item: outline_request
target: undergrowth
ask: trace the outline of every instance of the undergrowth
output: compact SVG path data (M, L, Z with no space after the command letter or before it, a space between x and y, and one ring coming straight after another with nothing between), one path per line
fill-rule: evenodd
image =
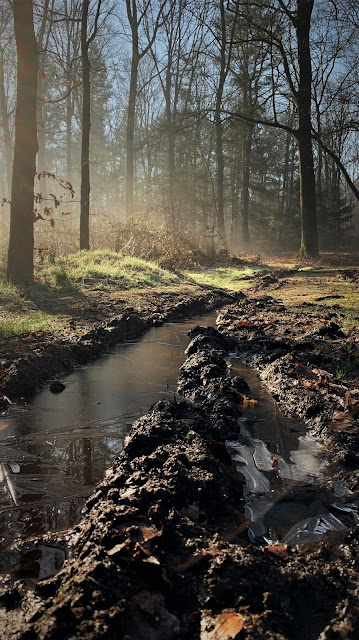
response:
M265 271L265 267L254 266L252 267L239 268L231 267L220 267L209 270L184 271L184 274L198 284L217 287L237 291L235 290L246 288L246 286L253 286L253 280Z
M0 280L0 339L2 339L27 333L30 331L41 332L50 329L55 318L35 308L31 300L26 297L25 292L4 280Z
M171 286L179 283L180 277L154 263L108 250L97 250L93 251L84 251L56 260L54 265L49 266L43 273L45 281L57 287L65 288L76 284L92 286L102 289L117 287L124 289L143 287Z

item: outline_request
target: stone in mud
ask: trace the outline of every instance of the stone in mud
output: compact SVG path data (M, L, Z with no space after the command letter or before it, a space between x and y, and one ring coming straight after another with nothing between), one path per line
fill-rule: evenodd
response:
M57 380L56 380L51 383L49 388L52 393L56 394L60 393L65 390L66 386L61 382Z

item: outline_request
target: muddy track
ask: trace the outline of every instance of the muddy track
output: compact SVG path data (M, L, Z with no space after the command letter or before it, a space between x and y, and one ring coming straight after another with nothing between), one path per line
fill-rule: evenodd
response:
M221 312L217 322L222 332L236 341L236 349L243 361L255 367L284 414L303 419L319 442L326 446L333 476L346 482L351 490L357 492L359 488L359 394L356 379L346 381L336 379L336 372L348 362L348 358L357 359L357 344L344 334L340 325L340 319L335 314L294 318L281 303L268 296L255 299L247 298Z
M0 593L2 637L23 640L72 638L83 639L105 638L142 640L185 639L215 640L232 638L290 640L356 639L359 624L358 559L359 537L356 530L329 535L320 544L297 551L282 545L256 547L248 544L242 491L244 479L234 466L225 445L226 440L239 436L238 420L248 387L240 377L229 377L226 359L228 352L250 342L249 335L242 341L240 333L254 327L230 327L238 320L240 307L231 306L222 316L223 331L194 329L178 385L185 399L179 402L161 402L133 425L123 450L88 503L84 519L72 533L72 557L56 577L38 584L34 594L22 595L19 584ZM284 344L271 335L273 361L283 357ZM269 354L269 341L265 352L257 347L258 361Z
M8 361L4 362L1 373L0 392L12 400L31 395L56 376L71 372L75 367L85 365L109 350L119 343L140 337L151 327L160 325L168 321L176 321L189 317L199 315L220 307L232 300L238 299L242 294L234 294L214 289L198 293L189 294L180 299L166 295L154 299L150 311L139 312L128 307L125 313L106 319L101 323L96 323L91 330L81 335L74 334L68 339L63 339L50 335L43 336L31 335L16 341L7 355Z

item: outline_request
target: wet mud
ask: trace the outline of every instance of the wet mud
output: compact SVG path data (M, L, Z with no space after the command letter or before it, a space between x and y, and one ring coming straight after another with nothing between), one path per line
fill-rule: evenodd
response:
M357 529L348 521L341 531L332 531L321 536L319 543L296 546L263 538L252 544L248 538L247 479L233 453L231 443L243 441L243 414L252 399L248 383L228 368L228 358L231 353L255 365L285 413L301 417L316 439L321 439L333 453L329 465L340 467L337 478L350 484L353 501L357 487L356 450L355 387L336 383L333 370L334 353L340 353L339 327L319 319L312 325L286 332L283 307L267 298L232 303L219 317L219 330L194 328L179 381L180 399L159 403L133 425L122 451L88 502L83 519L68 536L71 557L54 577L38 582L33 592L25 589L21 582L4 584L0 592L0 637L21 640L79 638L104 638L145 640L175 639L226 640L232 639L319 640L358 638L359 621L358 558L359 537ZM332 496L328 488L322 487L323 502L330 503ZM277 504L283 507L283 500L293 504L290 493ZM275 466L265 473L277 477ZM301 493L314 491L304 484Z
M345 334L342 329L339 315L332 313L298 315L289 314L283 305L269 296L256 299L247 298L221 312L217 322L224 334L237 341L236 351L243 361L254 366L284 414L303 419L314 437L325 446L331 465L331 474L339 479L345 480L350 490L357 492L359 487L359 404L358 369L354 369L358 358L358 344L355 338ZM349 363L350 377L337 376Z
M31 396L42 386L54 378L68 373L78 366L86 365L119 343L137 338L154 326L159 326L166 322L203 314L236 299L238 295L218 290L201 291L183 296L164 294L160 297L153 295L152 303L143 311L128 307L123 313L94 323L92 329L79 333L74 329L71 335L63 339L50 334L32 332L28 335L6 340L0 347L1 370L0 375L0 406L8 406L8 400L13 401L21 397ZM61 392L61 382L53 380L52 387L54 392Z

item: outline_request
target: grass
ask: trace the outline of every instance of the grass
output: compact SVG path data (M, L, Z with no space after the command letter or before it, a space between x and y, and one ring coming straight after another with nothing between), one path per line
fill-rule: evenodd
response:
M253 280L258 276L264 273L265 267L255 266L241 269L230 267L225 267L194 271L185 271L184 275L198 284L217 287L235 291L253 286Z
M52 327L52 322L53 318L41 312L34 313L29 313L26 317L22 316L15 316L11 318L0 318L0 339L4 339L9 337L26 334L30 332L41 333L50 330Z
M48 330L52 328L55 318L37 309L30 300L26 297L24 292L4 280L0 280L0 339L23 334L31 331L40 332Z
M340 363L336 370L335 376L338 381L344 381L351 377L351 375L359 369L359 357L356 355L351 356L353 357L348 358Z
M33 285L23 290L3 280L0 280L0 339L23 335L32 331L36 332L53 331L63 334L69 331L69 320L75 316L86 324L86 317L103 303L98 299L102 291L106 303L109 293L123 290L127 291L156 288L160 290L168 287L175 288L183 283L183 277L160 267L155 263L109 251L83 251L58 260L37 274ZM104 316L108 314L106 309Z
M54 265L49 265L36 275L34 285L23 291L0 279L0 339L33 331L38 332L49 330L62 333L71 332L69 321L75 318L85 329L90 323L119 311L117 304L134 304L132 298L137 296L141 301L142 306L146 306L146 296L151 297L151 289L156 288L159 295L168 288L177 291L179 296L186 287L192 289L193 284L216 287L233 291L247 290L255 285L258 278L268 272L268 266L222 266L218 268L189 270L176 274L151 262L106 250L79 252L57 260ZM322 314L332 311L342 316L341 324L345 330L350 330L354 325L359 326L359 294L356 285L341 278L335 270L318 272L304 267L304 273L294 272L279 289L272 288L267 292L275 298L282 299L290 312L304 314ZM318 301L317 298L330 295L343 297Z
M172 286L178 284L180 280L179 276L172 273L166 269L161 268L155 263L133 257L125 256L109 250L98 250L94 251L82 251L68 256L64 259L58 259L55 264L47 268L43 275L45 280L53 286L63 288L76 285L85 286L95 286L99 289L112 289L116 286L122 289L130 289L140 287L149 287Z
M271 295L276 298L282 300L290 311L303 313L305 308L305 304L309 304L311 313L322 313L326 311L332 311L343 314L346 322L356 323L359 316L359 294L357 286L353 283L340 280L337 278L311 278L309 274L306 280L294 277L290 279L278 290L271 291ZM327 300L317 300L324 296L328 296ZM334 296L341 296L339 299Z

